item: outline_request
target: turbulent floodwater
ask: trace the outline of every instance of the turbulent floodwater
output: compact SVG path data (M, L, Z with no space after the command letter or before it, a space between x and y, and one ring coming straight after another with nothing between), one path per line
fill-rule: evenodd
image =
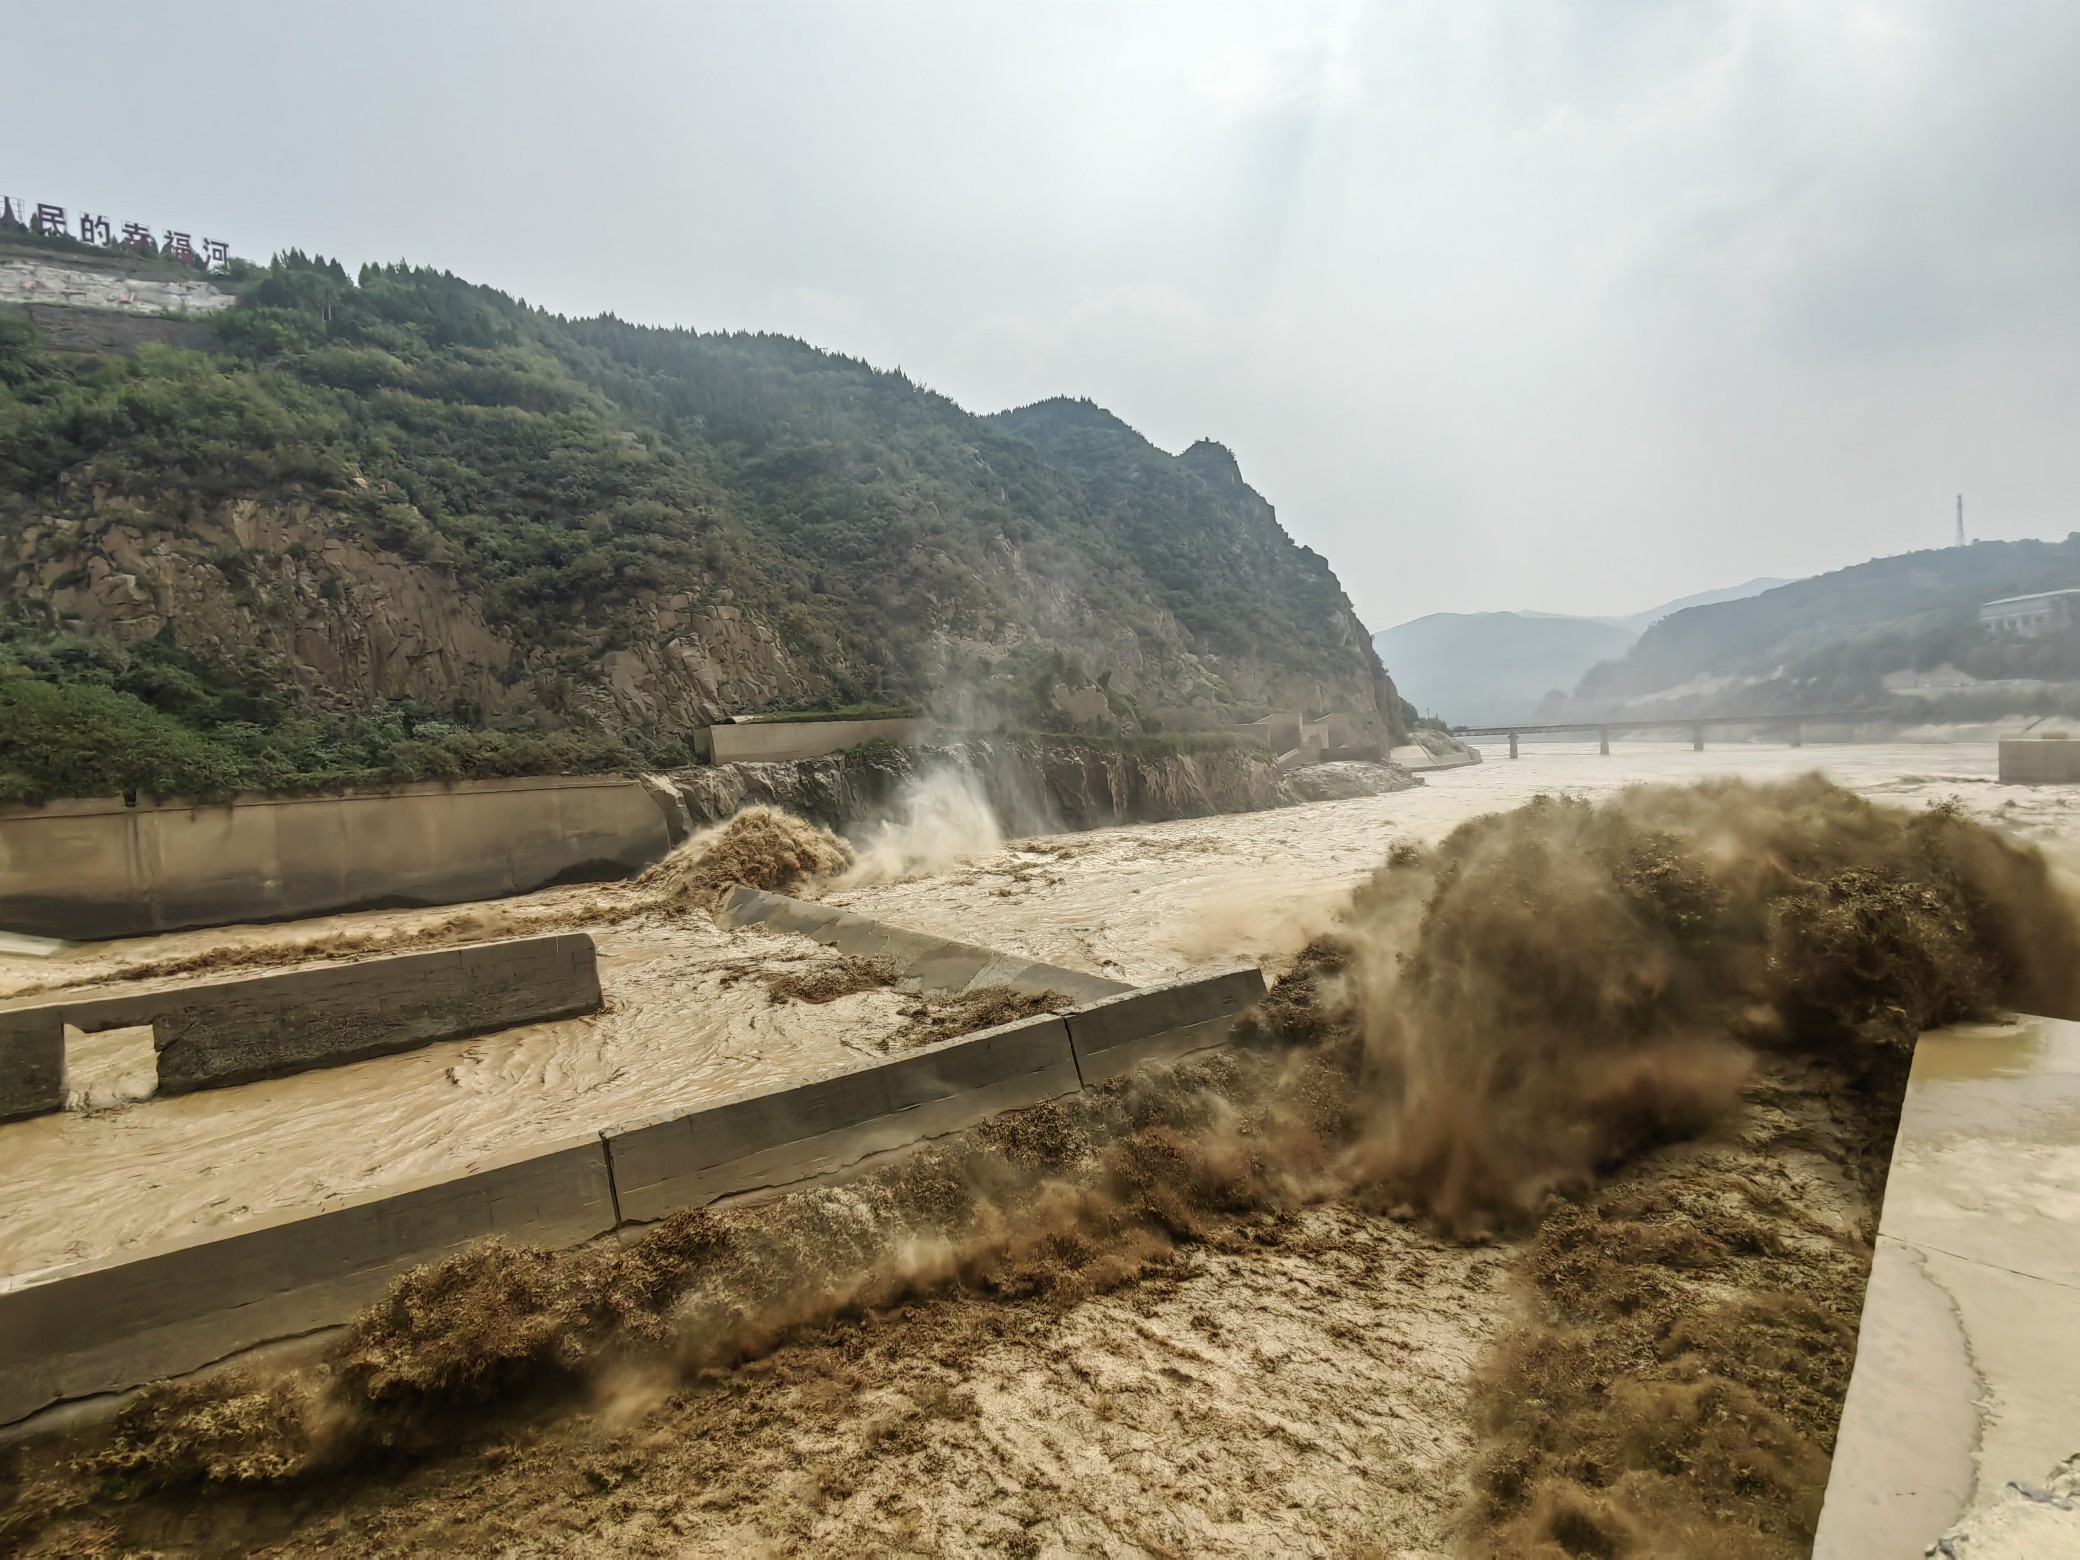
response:
M768 1004L758 972L826 956L806 941L654 913L595 929L607 1012L231 1090L53 1116L0 1127L0 1172L15 1193L0 1233L0 1273L13 1274L191 1235L200 1228L465 1170L492 1157L818 1072L866 1056L903 1022L893 993L871 991L820 1006ZM1908 805L1950 797L2080 867L2080 795L1996 784L1992 744L1710 749L1624 743L1607 759L1590 748L1525 744L1524 758L1435 774L1417 791L1274 811L1015 842L899 882L830 892L831 901L902 924L1141 984L1252 956L1278 968L1397 840L1436 841L1465 818L1510 807L1543 790L1598 796L1630 783L1731 774L1765 780L1818 769L1872 797ZM78 948L53 961L0 957L0 999L189 959L338 938L405 933L457 941L584 924L606 889L560 889L476 909L377 913L266 927L222 929Z

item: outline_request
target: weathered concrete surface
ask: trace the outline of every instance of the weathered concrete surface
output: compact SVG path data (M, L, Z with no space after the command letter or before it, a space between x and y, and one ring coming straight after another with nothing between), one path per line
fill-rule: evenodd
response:
M1974 1026L1930 1033L1919 1040L1894 1151L1858 1347L1814 1554L1826 1560L1922 1556L1945 1530L2014 1481L2028 1483L2080 1447L2080 1024L2031 1017L2011 1026Z
M997 985L1036 996L1055 992L1077 1001L1090 1002L1133 990L1124 983L902 928L836 908L739 885L725 894L717 914L728 926L759 924L802 935L851 956L885 959L895 966L902 983L923 990L955 993Z
M594 945L586 933L571 933L487 943L285 972L161 994L153 1017L160 1093L177 1094L277 1077L526 1024L595 1013L602 1003Z
M550 1246L575 1244L611 1231L616 1221L605 1152L596 1137L485 1166L468 1177L427 1183L317 1212L256 1221L223 1235L34 1276L0 1280L0 1423L12 1422L55 1402L119 1390L202 1366L242 1349L347 1321L408 1267L441 1258L487 1235Z
M418 784L340 797L249 797L210 807L148 800L129 808L118 798L52 802L44 806L0 805L0 927L49 936L96 939L202 926L301 917L353 908L440 904L501 897L557 882L619 878L662 856L671 844L666 817L641 783L615 775Z
M65 1033L63 1015L45 1008L0 1013L0 1123L63 1109L65 1099L64 1072Z
M2080 740L2053 738L2001 738L1998 745L1998 771L2002 784L2080 783Z
M1066 1015L1081 1077L1086 1085L1097 1083L1147 1061L1172 1059L1225 1041L1236 1017L1263 998L1266 988L1261 969L1252 965L1208 977L1191 978L1129 992L1078 1009Z
M981 1031L804 1085L754 1094L689 1113L611 1130L605 1134L620 1212L626 1220L647 1221L727 1196L753 1194L835 1174L869 1157L975 1124L995 1114L1075 1093L1081 1086L1063 1019L1048 1015Z
M92 1031L153 1025L159 1093L177 1094L271 1078L511 1027L596 1012L602 1001L595 950L588 933L562 933L325 965L141 993L71 994L55 1001L0 1011L0 1120L63 1108L63 1027ZM49 1081L51 1035L55 1035L56 1082Z
M932 723L922 718L882 718L838 721L762 722L719 724L709 728L710 757L714 763L791 761L821 757L869 742L882 741L905 745L928 740Z

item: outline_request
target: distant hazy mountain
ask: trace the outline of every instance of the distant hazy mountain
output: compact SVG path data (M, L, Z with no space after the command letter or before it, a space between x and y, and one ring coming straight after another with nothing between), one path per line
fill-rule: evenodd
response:
M1627 617L1591 618L1528 611L1430 615L1375 633L1374 644L1403 695L1425 713L1436 713L1456 724L1488 724L1529 719L1547 693L1571 691L1592 666L1624 656L1648 625L1687 607L1747 597L1784 582L1760 578L1740 586L1693 595Z
M1781 578L1759 577L1738 586L1703 592L1681 598L1627 618L1601 620L1630 629L1635 635L1642 634L1656 621L1690 608L1749 598L1791 582Z
M1601 620L1509 612L1433 614L1377 633L1373 642L1402 695L1424 713L1438 714L1454 724L1486 724L1526 719L1551 689L1570 690L1593 665L1622 656L1638 637L1636 631Z
M1871 707L1885 698L1888 674L1945 670L1983 683L2080 681L2080 624L2026 637L1989 635L1979 618L1979 606L1989 600L2080 586L2080 532L2061 541L1987 541L1884 558L1770 589L1752 597L1690 608L1654 624L1623 654L1585 672L1574 694L1549 701L1541 715L1556 719Z

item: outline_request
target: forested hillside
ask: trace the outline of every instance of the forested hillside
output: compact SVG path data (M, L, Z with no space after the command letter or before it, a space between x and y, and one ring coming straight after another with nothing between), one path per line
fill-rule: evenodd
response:
M1884 697L1885 674L1950 667L1982 680L2034 679L2055 682L2080 679L2080 627L2036 639L1989 635L1978 614L1985 601L2034 592L2080 587L2080 533L2060 541L1989 541L1886 558L1784 585L1749 598L1683 610L1652 625L1626 655L1589 670L1571 701L1549 701L1546 714L1607 712L1644 703L1681 704L1686 711L1867 708Z
M686 761L691 730L727 714L920 705L963 725L1169 739L1282 707L1346 710L1382 728L1401 723L1400 705L1327 562L1293 543L1217 444L1170 457L1088 402L1054 401L988 419L908 380L782 337L567 320L442 273L400 265L360 271L293 254L238 273L239 305L213 318L209 351L150 344L130 355L53 351L24 317L0 315L0 793L20 798L133 787L175 794Z

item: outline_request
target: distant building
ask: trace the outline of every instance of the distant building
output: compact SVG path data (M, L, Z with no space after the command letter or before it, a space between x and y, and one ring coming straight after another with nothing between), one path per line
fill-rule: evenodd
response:
M1990 633L2022 637L2038 637L2063 630L2073 624L2076 602L2080 602L2080 589L2065 589L2001 599L1983 604L1979 610L1980 620Z

